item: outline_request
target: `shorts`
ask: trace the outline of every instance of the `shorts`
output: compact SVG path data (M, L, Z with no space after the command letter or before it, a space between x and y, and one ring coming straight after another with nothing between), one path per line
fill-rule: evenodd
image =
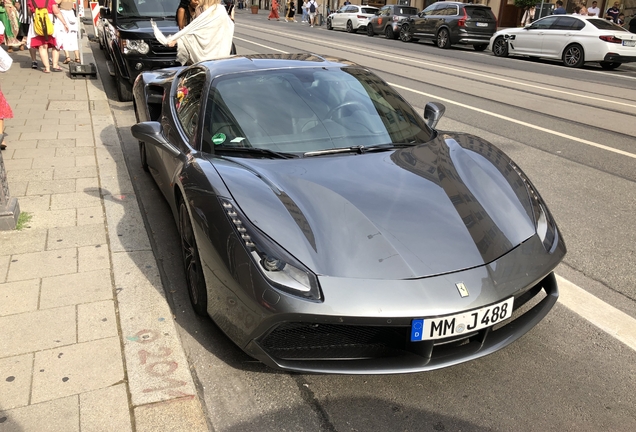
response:
M317 13L315 12L308 12L308 14L310 18L314 18L315 17Z

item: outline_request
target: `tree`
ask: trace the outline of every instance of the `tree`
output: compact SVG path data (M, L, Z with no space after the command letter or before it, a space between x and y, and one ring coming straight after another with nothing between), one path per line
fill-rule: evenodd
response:
M524 8L534 6L540 3L540 0L538 3L537 0L514 0L514 4L518 7L524 9Z

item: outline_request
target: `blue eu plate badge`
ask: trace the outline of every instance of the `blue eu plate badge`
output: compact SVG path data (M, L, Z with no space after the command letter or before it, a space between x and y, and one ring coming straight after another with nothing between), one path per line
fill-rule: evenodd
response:
M411 341L413 342L422 340L422 335L424 319L413 319L412 322Z

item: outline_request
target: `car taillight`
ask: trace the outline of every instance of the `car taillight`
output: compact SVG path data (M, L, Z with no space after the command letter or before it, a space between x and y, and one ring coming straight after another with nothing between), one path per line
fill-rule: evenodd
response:
M613 35L608 36L604 35L598 37L600 38L600 39L607 42L612 43L622 44L622 40L617 38Z
M465 27L466 21L468 17L465 8L463 11L464 15L460 20L459 18L458 25L460 27Z
M357 15L357 18L360 19L368 19L368 17L363 15Z

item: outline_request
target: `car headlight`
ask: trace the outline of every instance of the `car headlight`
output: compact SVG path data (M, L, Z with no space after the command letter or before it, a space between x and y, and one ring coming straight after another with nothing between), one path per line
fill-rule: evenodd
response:
M536 189L527 177L516 164L509 162L512 169L517 173L524 183L528 192L531 201L536 231L537 235L542 242L547 252L552 253L556 249L558 232L556 225L546 206Z
M250 254L256 266L267 280L276 288L290 294L310 300L318 301L322 299L316 275L282 248L266 236L247 219L230 199L224 198L218 198L237 234L242 240L244 245Z
M124 54L136 53L143 54L147 54L150 49L149 45L143 40L134 40L122 39L122 50Z

